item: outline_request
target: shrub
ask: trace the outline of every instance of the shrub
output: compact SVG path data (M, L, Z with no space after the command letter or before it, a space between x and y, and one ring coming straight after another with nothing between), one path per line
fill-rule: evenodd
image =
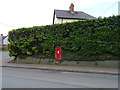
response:
M10 56L18 56L23 55L30 56L40 54L44 54L48 56L53 56L55 51L54 50L55 45L60 44L63 50L66 51L68 50L76 54L76 55L85 56L90 56L98 54L107 53L111 53L115 55L119 56L120 52L119 53L118 49L120 46L119 37L118 33L120 33L120 16L113 16L111 17L106 18L102 18L87 20L74 22L70 23L58 24L42 26L36 26L27 28L23 28L15 29L9 32L9 42L10 42L8 46L9 48Z

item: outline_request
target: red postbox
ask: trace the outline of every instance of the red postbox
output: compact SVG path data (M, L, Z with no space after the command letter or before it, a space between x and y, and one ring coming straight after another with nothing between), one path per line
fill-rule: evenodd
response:
M59 45L58 44L55 48L55 58L60 59L61 59L61 46Z

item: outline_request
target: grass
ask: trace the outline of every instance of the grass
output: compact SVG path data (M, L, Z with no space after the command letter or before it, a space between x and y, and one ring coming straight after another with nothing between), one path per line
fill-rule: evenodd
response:
M92 64L96 66L98 66L98 62L100 66L101 65L102 65L101 62L101 60L103 64L106 63L110 61L111 63L111 61L115 61L116 63L117 59L118 61L120 57L112 54L111 53L107 53L99 54L88 56L81 56L73 52L69 51L62 51L62 59L60 61L60 65L70 65L68 64L73 65L82 65L86 64L85 65L89 64L92 65ZM37 63L39 64L40 63L55 64L54 63L57 59L56 60L54 55L50 56L46 56L45 54L40 54L38 55L28 56L24 55L20 55L17 60L18 61L13 60L8 63L25 63L29 64L27 63L34 63L32 64Z
M109 53L98 54L89 56L81 56L73 52L69 51L63 51L62 53L62 57L61 61L76 61L80 62L81 61L101 61L114 60L119 60L120 58L120 56L119 56ZM40 54L38 55L34 55L30 57L32 57L40 59L55 59L55 56L54 55L50 56L46 56L45 54ZM23 55L25 56L21 55L17 58L25 59L27 57L29 56L27 56Z

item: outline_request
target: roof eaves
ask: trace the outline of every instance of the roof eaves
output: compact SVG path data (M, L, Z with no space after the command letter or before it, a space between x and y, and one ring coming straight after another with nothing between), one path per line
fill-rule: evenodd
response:
M85 18L77 18L65 17L56 17L59 19L74 19L81 20L85 20Z

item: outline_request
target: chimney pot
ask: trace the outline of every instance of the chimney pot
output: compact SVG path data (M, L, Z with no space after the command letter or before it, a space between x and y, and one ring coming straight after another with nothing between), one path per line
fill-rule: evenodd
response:
M69 8L70 12L73 13L74 13L74 4L72 2Z

